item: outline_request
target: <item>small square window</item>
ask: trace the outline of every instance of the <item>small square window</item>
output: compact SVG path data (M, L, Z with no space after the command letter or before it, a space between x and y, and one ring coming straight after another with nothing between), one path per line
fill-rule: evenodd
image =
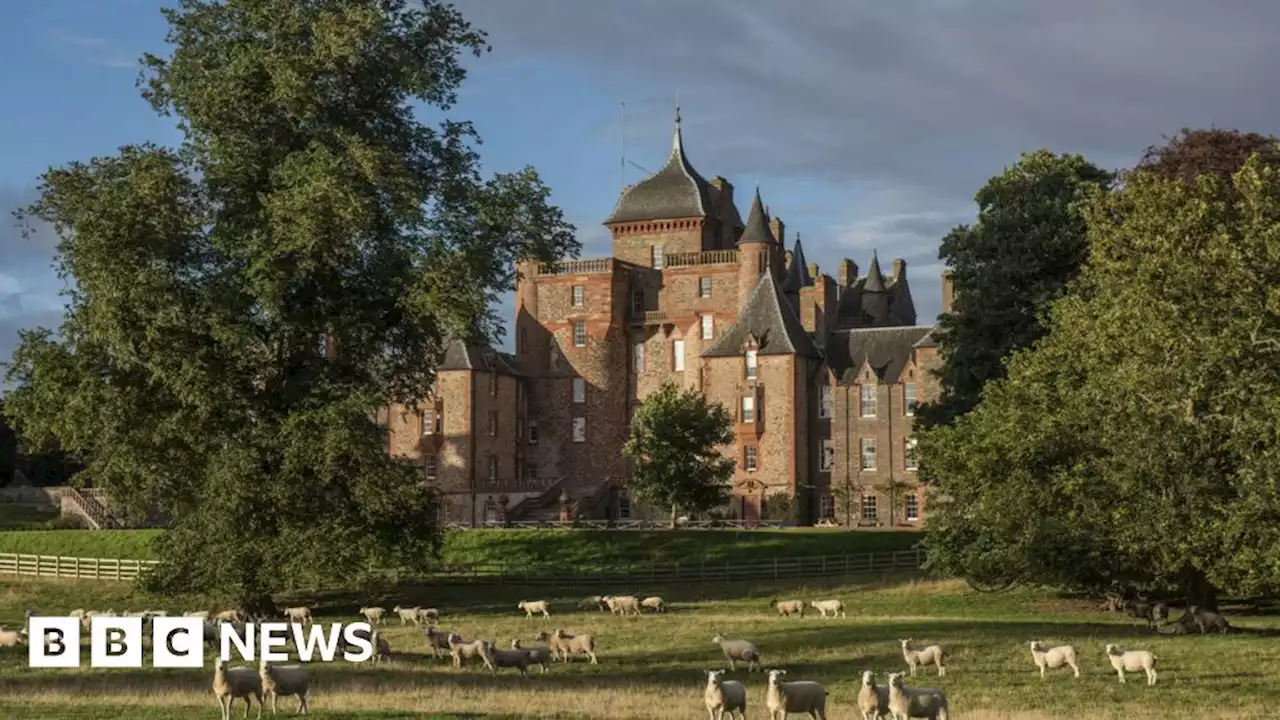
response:
M748 446L744 448L744 468L751 473L757 470L757 448L754 446Z
M878 517L877 506L877 499L875 495L863 495L861 501L861 519L865 522L869 522L873 523L877 521Z
M699 277L699 298L710 298L712 294L712 282L710 277Z
M587 334L586 332L585 321L575 321L573 324L573 342L575 346L582 347L586 345Z

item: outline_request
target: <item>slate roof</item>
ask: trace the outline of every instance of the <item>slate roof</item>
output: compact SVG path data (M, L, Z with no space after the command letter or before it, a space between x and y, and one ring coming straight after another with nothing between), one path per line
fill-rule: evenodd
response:
M863 292L884 292L886 288L878 261L878 255L873 250L873 256L863 288Z
M723 336L713 346L702 353L703 357L720 357L741 355L748 335L755 337L759 343L758 353L762 355L779 354L794 354L820 358L821 353L805 330L790 303L784 300L781 288L771 272L765 271L745 304L737 320Z
M517 361L513 355L496 351L486 346L466 343L456 339L449 342L443 360L438 370L471 370L485 372L495 372L503 375L520 376Z
M758 188L757 187L748 216L745 228L737 241L738 245L757 243L778 243L769 226L767 214L763 207Z
M810 275L807 265L799 235L797 234L787 277L783 287L785 293L798 293L802 287L814 286L814 278Z
M623 192L610 216L605 220L604 224L661 219L708 216L713 208L712 187L692 166L685 155L677 111L671 154L663 168L651 176Z
M826 346L827 363L842 385L851 383L866 361L882 381L895 383L910 358L912 347L928 336L932 329L929 325L884 328L863 328L848 330L839 330L833 333Z

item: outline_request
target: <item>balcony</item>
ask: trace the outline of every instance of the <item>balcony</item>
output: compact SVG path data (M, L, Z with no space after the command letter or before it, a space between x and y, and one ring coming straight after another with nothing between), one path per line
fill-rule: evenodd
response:
M674 322L674 318L669 318L665 310L653 310L640 313L633 312L629 323L634 326L647 326L667 324Z
M538 265L537 274L541 276L570 275L605 274L612 273L614 260L609 258L563 260L551 263L543 263Z
M736 264L738 260L738 250L715 250L713 251L670 253L664 259L664 267L669 268L675 268L722 264Z

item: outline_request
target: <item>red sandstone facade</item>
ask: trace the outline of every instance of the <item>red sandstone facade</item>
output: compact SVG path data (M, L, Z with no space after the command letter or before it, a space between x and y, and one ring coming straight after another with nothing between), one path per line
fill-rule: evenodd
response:
M916 478L912 436L914 404L935 398L937 352L928 327L917 326L903 261L896 259L886 280L875 257L864 277L852 260L843 260L834 279L807 262L798 236L791 252L783 248L784 223L769 216L756 192L746 223L739 216L731 183L721 177L705 181L685 158L678 121L670 157L661 171L625 191L605 224L613 234L613 257L518 266L514 355L454 342L448 350L432 397L423 400L418 411L393 406L385 413L391 454L419 466L442 495L442 515L449 521L467 523L571 515L620 519L644 514L625 495L629 467L621 453L632 414L648 394L668 380L699 390L731 410L736 440L721 451L737 460L732 501L723 514L750 520L761 518L769 498L780 492L807 503L806 517L855 527L922 524L926 515L926 497ZM949 311L950 284L944 277L944 311Z

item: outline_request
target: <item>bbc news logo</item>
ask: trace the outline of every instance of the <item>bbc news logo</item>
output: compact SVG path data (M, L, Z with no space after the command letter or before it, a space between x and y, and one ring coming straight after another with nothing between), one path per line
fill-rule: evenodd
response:
M290 658L280 650L292 639L300 660L332 662L339 654L348 662L362 662L373 657L372 628L368 623L313 625L305 628L297 623L245 623L242 632L229 623L217 624L219 657L230 663L237 655L245 661L283 662ZM90 668L143 668L144 627L142 617L94 617L90 621ZM200 668L205 666L205 624L201 618L155 617L151 619L151 665L160 668ZM33 616L29 620L29 666L37 668L79 668L81 664L81 620L76 617Z

